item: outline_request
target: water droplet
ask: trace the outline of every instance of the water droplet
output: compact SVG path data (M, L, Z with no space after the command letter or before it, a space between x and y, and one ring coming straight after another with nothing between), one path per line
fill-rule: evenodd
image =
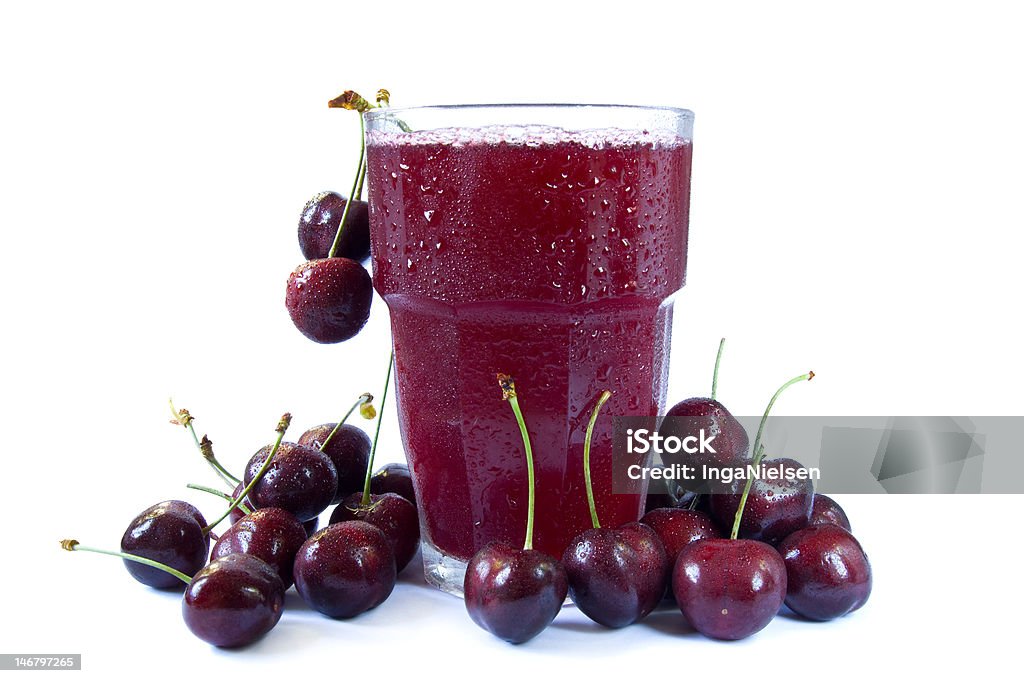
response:
M428 223L429 222L430 222L435 212L434 210L427 210L423 212L424 216Z

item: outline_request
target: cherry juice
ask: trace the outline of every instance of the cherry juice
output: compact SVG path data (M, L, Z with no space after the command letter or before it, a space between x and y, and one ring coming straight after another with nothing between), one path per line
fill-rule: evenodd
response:
M604 527L639 519L645 486L638 481L634 493L612 494L612 416L658 415L664 408L674 294L683 286L686 270L691 144L676 134L611 129L581 133L534 126L438 129L419 132L369 131L367 146L374 286L390 308L396 363L396 388L401 431L416 487L424 541L443 555L465 561L489 541L524 542L527 490L524 446L511 407L503 401L496 374L513 376L534 450L536 481L535 547L558 558L575 534L591 526L581 462L588 418L602 390L613 391L595 428L591 459L597 511Z

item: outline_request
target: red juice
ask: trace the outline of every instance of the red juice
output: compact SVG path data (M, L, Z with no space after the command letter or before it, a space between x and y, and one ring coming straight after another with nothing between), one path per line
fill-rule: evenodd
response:
M603 527L637 520L643 509L643 483L631 494L612 494L612 416L658 415L664 409L673 297L685 280L691 153L690 141L672 133L610 129L580 133L534 126L442 129L411 133L370 131L367 141L374 286L390 308L396 363L396 391L402 437L415 482L424 540L445 555L465 561L485 544L498 539L521 545L525 534L527 491L525 455L516 420L497 383L496 373L512 374L533 446L536 477L535 547L558 558L575 534L591 526L582 466L584 436L591 411L603 389L613 392L596 425L590 458L597 508Z

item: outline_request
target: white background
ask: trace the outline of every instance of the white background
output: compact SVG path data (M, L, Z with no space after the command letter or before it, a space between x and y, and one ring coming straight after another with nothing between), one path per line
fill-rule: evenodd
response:
M1020 96L1021 24L1005 3L700 3L399 3L352 3L24 3L5 5L0 22L0 209L3 309L2 583L0 652L84 652L86 675L251 677L266 673L365 679L378 671L409 678L608 675L642 678L847 678L887 668L962 676L1009 665L1021 604L1020 496L841 497L873 562L877 587L867 607L849 618L821 626L782 617L747 642L726 645L691 635L672 610L617 633L598 629L571 608L531 644L513 649L472 626L459 601L417 585L412 571L384 606L348 623L320 619L292 593L282 623L258 645L241 652L217 652L186 632L173 595L155 593L132 581L115 560L60 552L60 537L114 548L129 518L156 500L186 496L186 481L215 482L182 431L167 424L167 396L193 411L225 463L236 470L268 437L283 410L294 412L296 429L336 418L359 392L380 390L388 345L386 310L378 300L366 331L345 345L318 347L293 330L283 306L285 277L300 260L294 230L303 202L321 188L348 191L359 130L353 114L326 108L326 101L348 87L367 94L388 86L395 105L512 101L630 102L684 106L696 111L689 283L677 303L671 399L707 393L716 339L729 337L719 395L738 414L758 413L779 382L811 368L816 381L792 389L779 404L779 414L1022 415L1021 246L1024 139ZM391 405L379 449L382 461L403 459ZM212 516L219 504L197 493L190 497Z

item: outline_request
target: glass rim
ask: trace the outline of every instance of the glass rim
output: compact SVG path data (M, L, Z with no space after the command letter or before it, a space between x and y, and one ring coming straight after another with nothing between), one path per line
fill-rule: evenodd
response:
M489 109L499 110L520 109L539 110L548 109L552 110L591 109L643 111L652 112L664 112L692 122L695 113L690 109L660 105L623 104L607 103L475 103L473 104L448 104L374 108L364 112L363 117L368 121L408 113L422 111L484 110Z

